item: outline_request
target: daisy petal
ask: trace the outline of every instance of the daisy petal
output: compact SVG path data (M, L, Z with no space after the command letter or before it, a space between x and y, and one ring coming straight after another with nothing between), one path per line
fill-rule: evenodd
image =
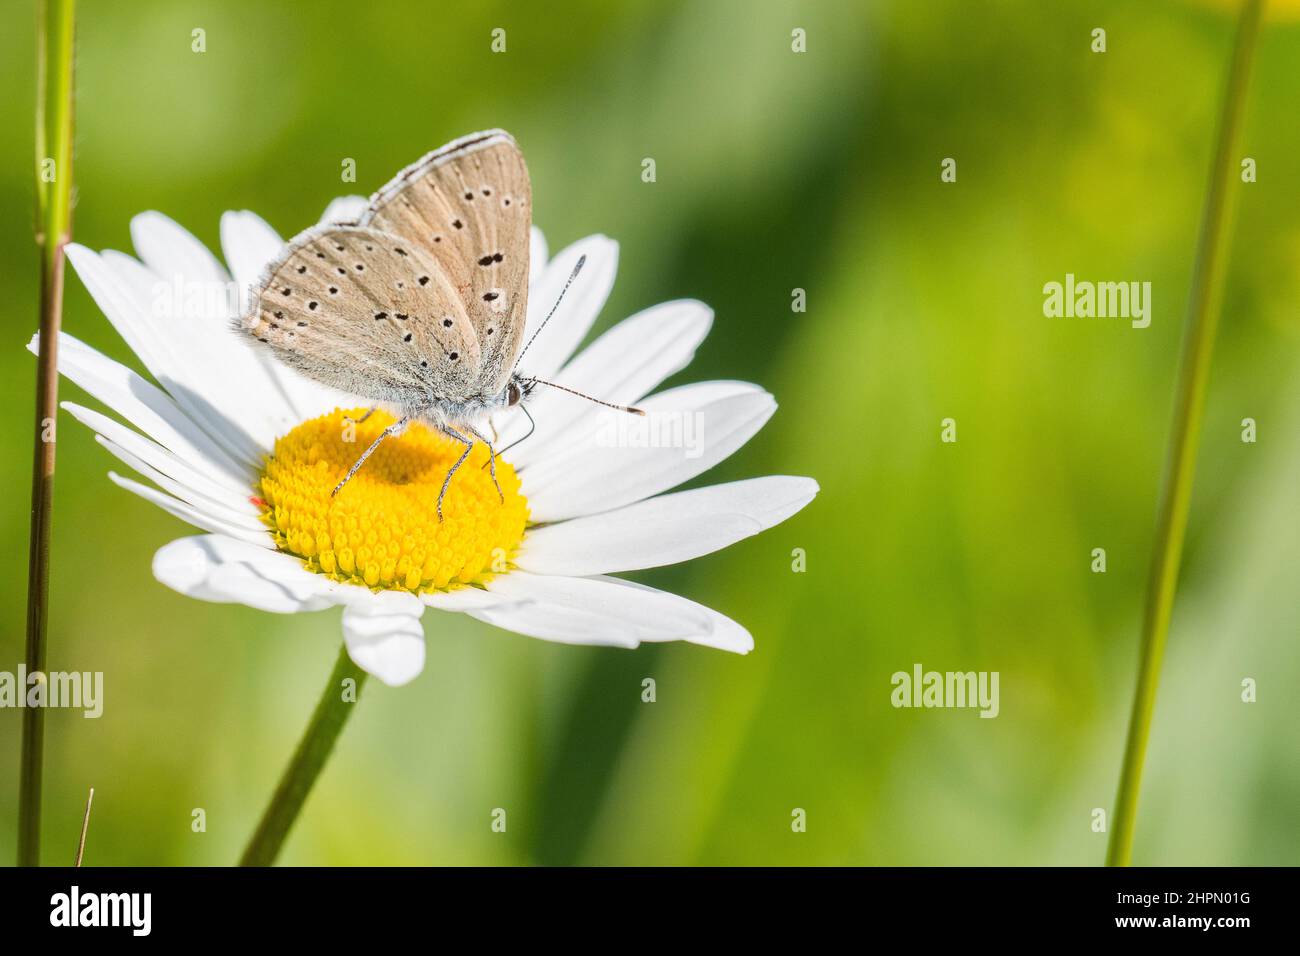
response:
M692 300L680 300L653 306L619 323L586 348L557 374L557 383L615 404L631 404L639 401L666 378L687 366L710 329L714 312L705 304ZM545 458L574 428L580 433L591 428L578 423L586 419L593 421L604 411L603 407L555 389L540 386L533 394L530 404L536 430L510 457L517 468ZM522 438L529 426L523 415L515 415L502 431L502 444Z
M764 425L777 408L774 398L759 387L742 383L710 382L689 385L657 394L639 404L646 414L643 418L609 410L594 420L586 435L569 435L573 449L531 466L522 472L522 490L528 499L532 521L549 522L607 511L656 495L701 474L735 452Z
M368 206L368 198L360 195L348 195L336 198L329 203L319 220L319 224L351 224L357 222Z
M245 528L232 521L225 519L130 479L125 478L113 472L109 472L108 477L113 483L155 504L175 517L200 529L232 538L265 549L274 550L274 543L268 533Z
M131 452L99 434L95 440L116 457L170 495L193 508L198 512L248 532L260 534L265 532L265 527L255 513L217 502L200 494L191 488L166 476Z
M245 443L255 461L268 449L276 436L301 417L288 406L292 391L284 386L287 369L230 326L248 292L232 283L214 287L202 287L185 278L182 285L164 281L135 260L110 250L101 254L102 261L113 268L123 286L134 293L138 312L148 314L149 342L155 354L164 356L170 370L165 376L154 372L160 383L201 422L212 420L217 436L228 435ZM183 297L201 293L196 303ZM159 288L176 290L160 297Z
M237 462L181 411L167 394L126 367L106 357L65 332L60 332L58 340L58 364L60 373L182 459L200 469L233 490L247 489L255 478L254 470ZM38 353L39 334L28 344L29 352Z
M178 316L175 310L193 289L199 303L208 298L199 287L187 287L184 280L165 280L122 252L106 252L101 256L83 246L68 246L68 259L91 295L122 338L187 416L235 458L248 465L256 462L259 452L256 442L216 409L229 394L221 385L229 386L229 373L211 349L205 316Z
M175 276L183 276L188 282L223 283L229 279L226 271L207 248L185 229L169 217L156 211L148 211L134 216L129 227L133 244L139 257L151 271L169 281Z
M805 477L769 476L664 495L601 514L577 518L529 531L515 561L520 569L541 574L585 576L669 565L711 553L784 521L809 503L819 490L816 482Z
M257 510L250 500L246 489L236 491L226 488L189 463L144 436L93 410L71 402L63 402L60 406L77 420L94 431L97 438L127 451L153 468L184 485L196 493L236 511L256 515Z
M714 311L698 300L676 300L655 305L628 318L608 331L565 366L560 383L616 403L630 403L641 399L668 377L687 366L711 328ZM590 404L581 404L578 408L590 408Z
M527 350L526 371L539 377L550 378L572 354L590 329L610 294L617 270L618 244L604 235L593 235L578 241L561 251L548 264L536 284L530 288L524 339L526 344L557 302L579 259L586 256L584 267L565 294L562 303L544 331Z
M723 626L725 619L706 608L672 594L612 578L535 575L519 570L495 578L488 586L491 592L510 599L510 604L468 612L477 619L514 632L561 643L634 647L643 641L685 640L735 650L748 649L735 630L739 625Z
M541 229L534 225L530 229L530 264L529 273L530 289L537 284L545 269L548 259L548 246L543 233Z
M707 615L674 603L672 595L646 588L633 587L618 579L541 575L516 570L496 577L486 586L491 593L512 603L469 612L474 616L493 624L508 616L513 622L507 628L561 642L605 644L632 647L645 640L669 640L707 627Z
M257 282L263 270L279 253L284 245L284 241L275 230L260 217L249 211L228 211L222 215L220 223L220 235L223 254L235 281L240 288L240 304L241 310L246 303L249 287Z
M166 545L155 554L152 571L159 582L187 596L216 603L239 603L261 610L278 613L319 610L339 603L338 586L322 576L306 571L297 560L286 554L268 550L219 534L209 534L178 539Z
M420 620L424 605L414 594L386 590L375 595L357 588L359 594L354 598L349 598L343 614L343 632L349 655L357 665L389 686L400 686L413 680L423 670L425 659L425 642Z
M754 641L748 630L730 618L710 608L676 594L655 589L648 586L615 578L600 576L586 579L622 589L621 593L624 600L631 590L649 593L662 603L665 609L672 607L682 614L700 615L707 625L702 629L667 637L650 637L649 641L683 640L687 642L742 654L748 654L754 647Z
M182 273L163 277L127 256L110 251L100 255L75 244L68 249L68 257L89 292L128 345L187 415L241 462L255 465L276 433L265 417L267 382L245 347L224 324L229 313L228 285L206 278L199 282Z

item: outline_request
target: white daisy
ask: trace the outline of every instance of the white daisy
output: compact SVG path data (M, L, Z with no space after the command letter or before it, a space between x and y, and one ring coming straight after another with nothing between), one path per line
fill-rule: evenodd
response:
M530 372L614 402L639 404L648 415L636 421L554 390L529 400L537 430L497 464L505 503L489 480L481 444L450 486L442 524L433 512L439 487L458 445L418 426L384 444L336 500L328 492L378 431L393 420L380 414L350 427L346 414L368 403L326 389L267 359L229 329L242 297L284 241L255 213L224 214L220 237L229 271L185 229L155 211L135 216L130 230L138 258L71 245L67 256L94 299L158 383L154 384L65 333L59 337L59 370L134 428L71 401L62 407L96 433L97 441L156 487L110 473L110 479L207 533L175 540L157 551L152 568L159 582L192 597L287 613L341 606L345 643L355 663L389 685L402 685L420 674L425 655L421 616L425 608L463 613L509 631L558 642L634 647L643 641L683 640L745 654L754 646L750 633L727 616L677 595L607 575L684 561L712 552L783 521L812 500L819 486L809 478L772 476L665 494L731 455L761 428L777 408L772 396L752 383L704 381L645 396L688 363L711 326L712 310L698 301L682 300L657 305L622 321L574 357L610 292L617 267L617 243L599 235L580 240L548 262L545 239L533 229L527 334L543 318L582 254L587 264L529 354ZM322 222L352 219L366 200L348 196L329 205ZM526 431L516 408L496 421L503 446Z

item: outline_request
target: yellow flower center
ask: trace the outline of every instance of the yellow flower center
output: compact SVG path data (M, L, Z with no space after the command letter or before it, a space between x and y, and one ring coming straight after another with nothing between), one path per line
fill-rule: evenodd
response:
M415 592L447 589L488 580L492 574L505 571L524 534L529 512L513 467L499 458L495 467L504 503L489 474L487 448L479 442L452 478L442 505L444 520L439 521L436 504L448 471L464 451L464 445L416 423L399 436L386 439L335 497L330 494L362 453L394 419L380 410L358 423L365 410L337 411L301 424L277 440L260 479L260 496L255 499L279 549L303 558L308 569L338 580L379 589L399 589Z

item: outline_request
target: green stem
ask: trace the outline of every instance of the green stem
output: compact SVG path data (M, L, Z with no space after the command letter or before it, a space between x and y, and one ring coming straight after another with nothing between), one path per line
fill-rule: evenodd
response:
M61 318L65 247L71 236L73 156L73 56L75 25L75 0L43 0L37 20L36 181L37 210L37 243L40 254L40 335L36 392L25 667L38 686L45 682L49 581L49 550L55 458L54 425L57 413L57 341ZM44 722L44 706L23 709L19 788L18 865L39 866Z
M1130 864L1142 774L1161 668L1175 596L1190 505L1205 397L1226 272L1226 261L1237 192L1232 181L1238 167L1237 147L1251 66L1263 11L1263 0L1246 0L1242 7L1224 100L1198 243L1180 365L1171 437L1159 508L1143 623L1140 662L1106 864L1121 867Z
M356 666L343 648L302 738L240 860L240 866L267 866L273 863L330 753L359 696L367 674ZM345 694L344 680L352 679L352 694Z

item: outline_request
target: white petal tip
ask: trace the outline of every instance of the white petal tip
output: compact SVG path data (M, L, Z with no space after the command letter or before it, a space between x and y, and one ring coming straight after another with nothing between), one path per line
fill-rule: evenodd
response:
M193 594L205 580L210 570L210 563L199 549L195 548L187 539L178 539L159 549L153 557L151 569L156 580L179 593L187 595Z
M423 670L425 654L425 644L423 636L404 633L389 635L381 640L362 644L349 643L348 650L353 662L386 685L392 687L404 686L414 680Z
M139 226L146 226L156 222L164 222L169 224L173 221L164 214L156 210L145 210L132 217L130 224L133 229Z
M800 509L812 501L821 490L818 482L813 478L798 476L791 476L792 488L797 491L797 497L802 499L796 510Z
M368 202L366 197L358 195L347 195L336 198L330 202L320 217L319 224L328 224L354 222L366 211Z
M385 592L378 595L367 594L349 602L344 611L342 624L345 641L350 657L361 668L389 686L401 686L415 679L423 669L425 661L425 639L419 618L424 606L414 595Z
M702 644L716 649L747 656L755 647L752 635L743 627L734 621L722 615L716 615L712 632L707 639L692 638L691 642Z

